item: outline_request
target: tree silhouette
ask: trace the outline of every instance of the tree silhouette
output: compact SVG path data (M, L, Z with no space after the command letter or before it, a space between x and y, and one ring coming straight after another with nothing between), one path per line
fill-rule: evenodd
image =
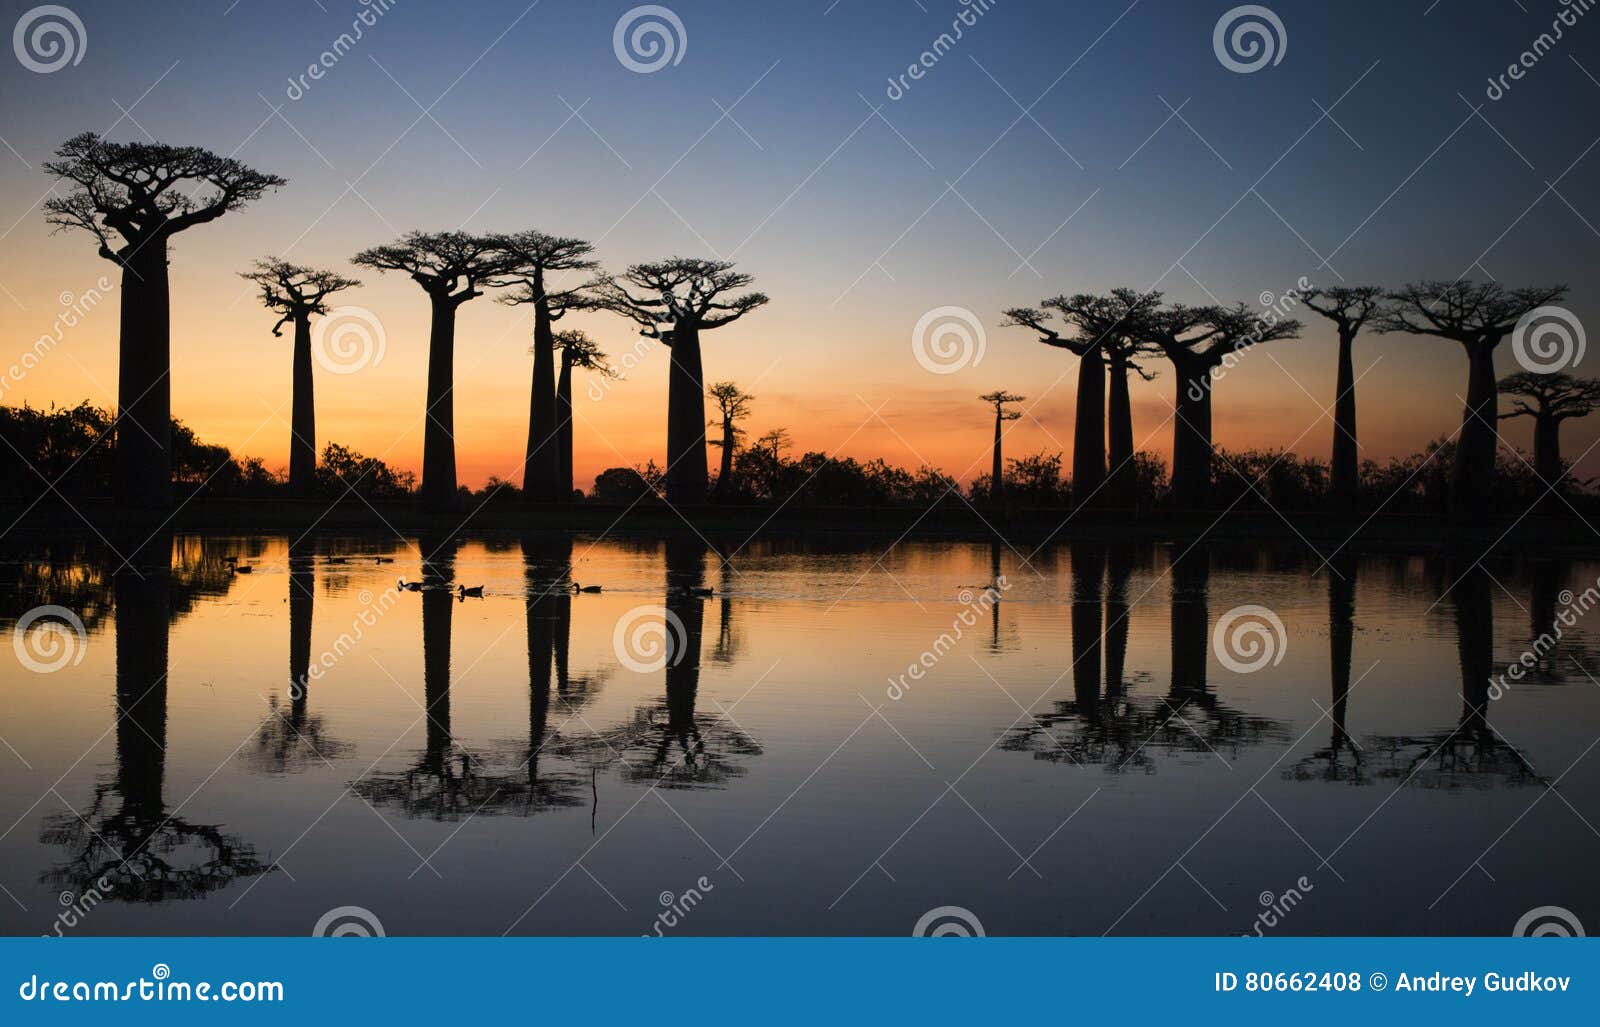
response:
M281 336L283 324L292 323L294 331L292 403L289 479L289 493L295 499L308 498L314 490L316 465L314 386L313 379L310 324L312 316L327 314L326 298L334 292L359 286L361 282L331 272L290 264L275 257L257 261L255 270L240 275L261 287L261 300L267 308L282 315L272 330L274 336Z
M980 396L980 400L993 406L995 414L991 480L990 485L990 498L996 500L1004 499L1004 480L1002 455L1003 423L1020 419L1022 413L1004 410L1005 404L1023 402L1026 397L1001 390Z
M171 499L171 437L169 243L174 235L240 208L287 181L198 147L108 142L91 132L68 139L44 165L45 172L74 186L67 196L53 196L44 203L47 222L57 230L79 229L96 237L99 254L122 269L118 397L120 429L115 447L114 494L119 504L164 507Z
M1507 289L1496 283L1425 281L1409 284L1389 294L1389 306L1374 324L1378 331L1429 336L1458 342L1466 351L1470 367L1467 393L1450 483L1450 508L1456 516L1473 516L1485 512L1493 486L1498 414L1498 390L1494 367L1494 351L1526 313L1566 296L1566 286Z
M558 473L557 482L561 494L570 498L574 491L573 461L574 439L572 392L572 371L578 367L612 379L617 376L596 343L583 332L576 329L555 333L554 343L562 352L562 362L556 389Z
M676 503L699 503L705 501L708 485L705 398L699 333L723 327L769 302L767 295L754 292L730 296L753 282L752 276L735 270L733 263L691 258L672 258L662 262L634 265L620 278L606 275L595 289L600 305L640 324L643 335L662 341L671 351L667 444L666 499Z
M1600 408L1600 380L1580 379L1564 373L1540 374L1521 372L1502 379L1498 384L1499 390L1520 398L1514 402L1511 412L1500 415L1501 420L1529 416L1534 418L1534 471L1551 490L1559 492L1566 473L1559 442L1560 427L1563 421L1587 416Z
M1381 309L1385 290L1372 286L1318 288L1307 294L1303 301L1308 308L1335 324L1338 334L1337 376L1331 472L1331 490L1334 503L1347 512L1355 503L1359 489L1359 461L1357 437L1357 410L1353 364L1353 344L1360 331Z
M720 467L715 490L719 499L732 495L734 459L739 439L747 433L738 423L751 415L750 405L755 397L742 391L734 382L726 381L712 384L706 393L718 403L718 415L708 423L708 427L721 426L722 438L710 440L710 444L721 448Z
M564 478L559 437L563 424L554 366L554 352L557 347L553 324L571 310L590 307L585 295L587 280L570 288L558 289L554 281L565 273L588 273L600 267L590 256L595 248L588 242L530 231L506 237L504 246L518 264L510 278L494 284L518 286L516 290L500 300L510 305L532 304L535 313L533 363L528 437L525 452L523 497L536 502L568 501L571 497L570 458Z
M364 250L353 258L353 264L381 271L405 272L429 295L431 315L421 500L426 509L448 509L455 502L457 486L453 409L453 365L456 312L460 305L483 294L481 288L519 268L518 259L506 250L503 237L471 235L463 232L425 233L413 230L396 243Z
M1294 319L1271 320L1262 317L1242 303L1233 308L1174 305L1141 317L1135 327L1146 343L1159 348L1176 369L1176 388L1172 496L1179 507L1203 507L1208 499L1212 467L1212 375L1226 360L1257 344L1298 337L1302 324Z

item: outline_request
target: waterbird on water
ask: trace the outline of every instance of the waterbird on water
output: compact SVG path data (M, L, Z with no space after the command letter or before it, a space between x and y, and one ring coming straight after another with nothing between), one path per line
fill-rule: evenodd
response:
M484 591L484 586L480 585L469 587L462 585L458 585L457 591L461 598L472 597L483 597Z
M602 592L602 586L596 585L586 586L582 586L574 580L571 584L572 590L575 593L597 594Z

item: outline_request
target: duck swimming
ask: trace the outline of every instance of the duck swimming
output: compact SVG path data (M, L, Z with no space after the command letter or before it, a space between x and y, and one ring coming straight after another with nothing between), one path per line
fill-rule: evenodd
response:
M397 588L413 592L421 592L424 586L418 582L407 582L403 577L397 579Z
M484 586L481 585L469 587L462 585L458 585L457 590L459 596L463 599L467 597L476 597L481 598L484 594Z
M582 586L574 580L571 584L573 593L597 594L602 592L602 586L595 585L587 586Z

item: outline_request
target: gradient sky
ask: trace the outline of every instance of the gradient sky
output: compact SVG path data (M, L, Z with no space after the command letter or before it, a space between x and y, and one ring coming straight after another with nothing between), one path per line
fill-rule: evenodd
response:
M897 102L885 89L953 20L958 0L671 0L688 36L681 62L649 75L628 71L612 51L613 28L633 4L569 0L440 4L397 0L351 51L296 101L285 91L365 6L350 0L215 0L142 5L76 2L88 39L82 62L45 75L0 59L0 340L18 356L58 317L62 292L81 293L113 270L83 234L50 235L38 207L51 183L38 167L61 141L80 131L209 147L291 180L281 192L179 238L173 249L173 410L202 436L281 465L287 461L290 347L237 273L265 254L350 272L349 256L410 229L542 230L592 239L608 269L677 253L736 259L774 302L704 341L707 380L733 379L757 395L752 431L788 426L799 448L939 466L965 480L986 469L990 420L976 396L1000 386L1029 396L1007 452L1071 450L1075 359L1001 323L1000 310L1057 293L1154 286L1191 303L1281 294L1303 275L1326 284L1491 276L1510 285L1563 281L1574 287L1568 306L1589 326L1600 325L1594 286L1600 261L1600 12L1592 12L1499 102L1487 102L1484 87L1550 25L1556 1L1272 2L1288 34L1282 62L1250 75L1227 71L1212 52L1212 27L1232 4L1170 0L998 0L945 58ZM408 280L361 271L365 286L341 297L376 313L388 335L382 364L348 376L317 372L318 442L338 441L412 469L420 466L427 319L424 294ZM454 393L461 479L476 486L496 474L519 481L527 415L531 316L485 297L462 308ZM1217 441L1225 447L1284 446L1323 456L1330 446L1334 348L1326 323L1310 314L1305 338L1257 350L1217 388ZM1467 363L1453 344L1410 337L1368 338L1357 347L1363 456L1408 454L1458 426ZM667 354L654 343L598 402L578 391L576 477L664 456ZM5 402L115 402L117 317L108 303L11 391ZM951 375L929 374L912 356L912 329L927 310L948 305L974 310L988 333L983 361ZM1135 388L1135 434L1141 448L1170 453L1171 374ZM627 321L598 314L577 319L617 360L638 341ZM1600 421L1568 425L1566 452L1577 457L1600 435ZM0 27L12 26L33 4L6 0ZM1519 420L1506 435L1526 448L1530 427ZM1600 447L1581 466L1600 474Z

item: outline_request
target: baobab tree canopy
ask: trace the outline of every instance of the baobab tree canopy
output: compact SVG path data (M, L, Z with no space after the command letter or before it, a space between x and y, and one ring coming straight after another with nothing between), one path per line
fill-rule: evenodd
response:
M327 270L322 270L291 264L273 256L257 262L253 271L241 273L241 277L258 285L261 290L260 299L264 306L283 315L272 329L274 335L281 335L281 326L302 317L327 313L326 298L336 292L361 286L361 281Z
M397 243L366 249L352 258L352 263L381 271L399 271L407 274L432 296L446 298L458 303L483 295L479 288L517 268L517 258L506 250L503 236L476 235L458 231L431 233L411 231Z

